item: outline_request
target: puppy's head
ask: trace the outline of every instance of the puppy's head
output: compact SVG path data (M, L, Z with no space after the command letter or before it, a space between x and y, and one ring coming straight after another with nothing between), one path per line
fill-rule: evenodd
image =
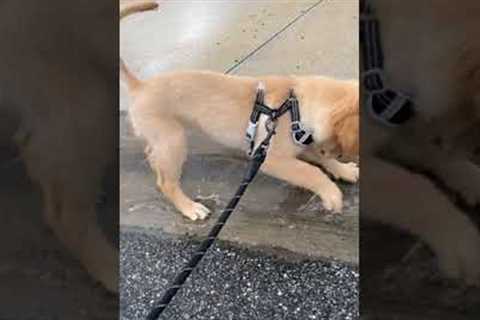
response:
M337 146L336 151L338 156L346 160L354 160L358 159L359 153L359 146L360 142L359 135L359 97L358 86L352 86L348 91L344 98L339 100L332 112L331 116L332 134L332 140Z

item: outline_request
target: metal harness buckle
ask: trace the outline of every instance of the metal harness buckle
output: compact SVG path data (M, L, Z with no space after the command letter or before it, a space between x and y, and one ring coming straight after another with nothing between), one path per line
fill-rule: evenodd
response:
M298 121L292 121L291 124L291 129L292 137L295 143L299 145L305 145L305 143L308 139L312 137L313 132L305 127L302 122ZM300 137L296 137L298 133L301 133Z
M373 68L362 72L361 77L363 85L366 91L370 94L372 94L381 93L385 91L385 79L384 70L379 68ZM368 82L369 78L373 80L375 84L378 88L371 87Z

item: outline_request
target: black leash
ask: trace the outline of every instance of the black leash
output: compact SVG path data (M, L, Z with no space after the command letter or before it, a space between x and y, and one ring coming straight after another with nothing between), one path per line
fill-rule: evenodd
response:
M253 180L264 161L265 160L271 139L275 133L277 119L280 115L277 114L269 119L266 124L267 136L256 149L249 161L245 175L241 183L234 196L230 201L208 234L207 238L202 242L186 265L176 277L157 304L150 312L147 317L147 320L157 320L168 305L204 256L206 252L216 240L218 235L237 205L249 185Z

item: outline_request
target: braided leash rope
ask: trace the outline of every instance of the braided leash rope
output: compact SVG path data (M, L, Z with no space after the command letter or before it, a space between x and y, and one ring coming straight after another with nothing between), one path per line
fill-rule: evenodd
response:
M276 123L277 118L271 118L266 122L267 135L255 151L249 161L245 175L241 183L233 197L227 205L208 234L206 238L200 245L185 266L177 275L171 284L158 302L156 307L151 310L147 317L147 320L154 320L158 319L180 289L184 284L194 269L205 255L207 251L216 240L223 227L232 213L251 182L252 182L265 159L267 154L271 139L275 133Z

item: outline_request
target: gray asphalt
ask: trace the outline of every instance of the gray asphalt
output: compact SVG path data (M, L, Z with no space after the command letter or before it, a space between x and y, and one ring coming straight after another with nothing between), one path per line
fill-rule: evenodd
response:
M281 258L258 251L240 248L224 242L218 242L209 252L164 313L162 319L217 320L230 319L234 320L315 319L349 320L358 319L358 283L359 277L358 268L337 262L312 261L296 259L292 262L287 262ZM120 306L121 319L144 319L148 311L159 298L169 282L190 256L199 241L191 239L174 237L154 231L123 229L120 238L121 257Z

